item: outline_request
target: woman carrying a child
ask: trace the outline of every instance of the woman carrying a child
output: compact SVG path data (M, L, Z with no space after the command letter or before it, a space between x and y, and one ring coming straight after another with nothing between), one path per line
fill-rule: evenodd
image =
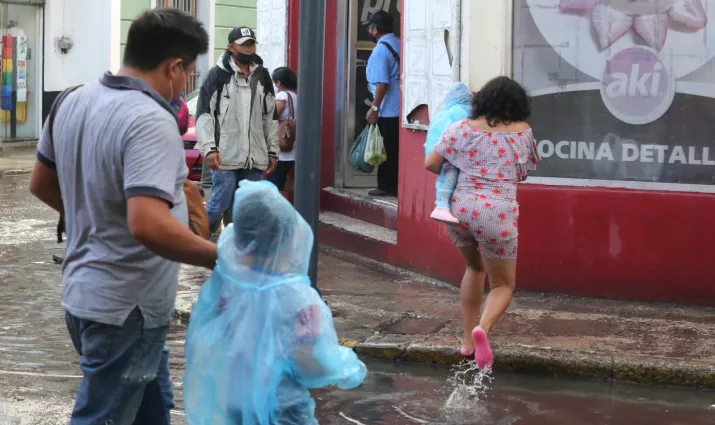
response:
M449 235L465 259L466 269L461 285L461 307L463 328L461 355L468 356L474 355L479 368L492 367L493 355L486 336L509 306L515 286L518 231L519 205L516 199L517 184L526 179L528 171L533 170L540 159L532 131L526 121L530 114L530 100L524 89L516 82L506 77L499 77L487 83L473 98L469 119L460 120L448 127L437 145L426 158L425 167L439 176L443 185L456 181L456 187L438 189L438 196L453 189L448 211L434 211L433 218L450 223L447 227ZM483 313L479 316L487 274L491 289L485 303Z

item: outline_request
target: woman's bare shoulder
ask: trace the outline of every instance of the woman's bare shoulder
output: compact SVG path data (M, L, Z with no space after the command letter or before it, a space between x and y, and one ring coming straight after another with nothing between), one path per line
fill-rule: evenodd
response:
M509 124L505 126L505 131L508 132L525 132L531 129L531 127L528 123L523 121L518 121L520 122L514 122Z
M523 121L513 122L508 124L504 124L500 123L495 126L491 126L485 119L481 118L474 120L469 120L469 124L471 128L478 131L502 133L508 133L525 132L531 128L529 124Z

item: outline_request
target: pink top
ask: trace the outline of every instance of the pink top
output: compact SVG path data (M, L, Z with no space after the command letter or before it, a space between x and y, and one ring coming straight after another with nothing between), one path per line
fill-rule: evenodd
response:
M526 177L528 172L536 169L536 164L540 159L534 137L531 129L521 132L490 132L472 129L467 123L466 119L454 124L447 129L437 147L437 152L444 158L460 170L460 177L454 195L474 194L483 199L490 198L516 200L516 185Z

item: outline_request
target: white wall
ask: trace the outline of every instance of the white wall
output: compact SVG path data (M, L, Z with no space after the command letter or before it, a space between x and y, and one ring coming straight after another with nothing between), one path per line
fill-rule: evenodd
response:
M107 70L118 71L120 63L120 0L50 0L45 5L44 58L44 92L60 91L72 85L92 81L100 77ZM56 46L56 40L63 36L71 38L74 44L67 54L63 54Z
M197 58L196 69L200 76L200 81L202 81L206 74L215 63L213 59L215 38L214 36L215 16L215 0L199 0L197 3L197 18L204 26L204 27L209 34L209 46L207 54L201 55Z
M473 91L477 91L481 86L494 77L501 75L511 76L511 62L512 38L511 30L513 0L462 0L462 31L461 35L462 45L461 80L468 84Z

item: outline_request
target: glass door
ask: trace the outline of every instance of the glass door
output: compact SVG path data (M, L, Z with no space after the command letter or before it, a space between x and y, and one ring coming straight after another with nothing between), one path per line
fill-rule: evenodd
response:
M0 93L0 141L21 140L33 140L38 138L41 124L41 100L42 96L41 83L42 77L39 56L41 52L41 5L0 4L0 41L1 67L0 71L2 86Z
M341 162L337 168L343 172L338 177L342 182L342 187L353 188L371 188L377 186L376 173L368 174L357 172L351 167L347 161L348 154L357 137L367 125L365 118L373 99L368 87L366 72L367 63L375 45L362 23L373 13L379 10L385 10L394 17L395 27L395 34L400 35L400 11L399 6L400 0L350 0L345 9L348 30L344 42L346 46L345 52L346 60L343 65L348 69L344 74L347 85L346 93L342 100L344 104L341 126L341 139L337 141L342 144L338 157Z

